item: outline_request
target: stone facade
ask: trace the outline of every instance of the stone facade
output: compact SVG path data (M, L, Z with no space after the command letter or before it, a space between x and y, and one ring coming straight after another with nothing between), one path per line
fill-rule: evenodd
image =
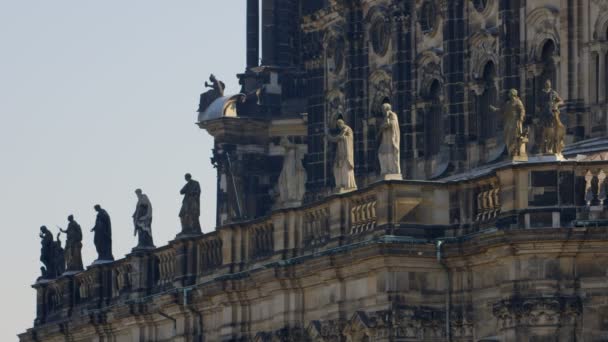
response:
M608 2L604 0L352 0L248 0L247 69L240 77L242 94L221 96L199 110L199 126L215 137L212 162L218 171L217 228L213 233L177 237L165 247L135 251L122 259L33 284L37 294L37 313L33 328L20 335L20 341L546 341L607 341L608 333L608 210L605 206L608 142L603 138L608 132ZM540 90L548 78L566 102L560 113L567 132L565 158L537 155ZM511 88L517 88L528 113L525 125L530 128L529 161L515 163L506 156L501 117L488 109L501 104ZM332 167L335 152L325 138L340 117L354 130L354 161L358 191L334 194ZM399 119L402 180L382 180L378 160L378 130L385 102L390 102ZM306 193L300 205L281 206L276 185L283 166L284 137L302 153L307 175Z

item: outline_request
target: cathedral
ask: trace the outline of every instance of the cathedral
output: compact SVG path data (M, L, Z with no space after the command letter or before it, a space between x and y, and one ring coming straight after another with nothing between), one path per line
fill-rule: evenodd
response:
M133 342L269 341L351 342L368 341L529 342L608 341L608 208L604 207L607 196L608 138L608 0L247 0L246 67L239 75L240 94L226 94L224 83L211 74L198 104L198 127L214 137L212 164L217 169L217 207L215 231L201 234L196 210L201 187L186 174L181 232L165 246L153 247L150 226L151 212L142 219L141 246L122 259L73 268L80 254L71 248L59 267L47 268L33 286L38 297L34 326L18 336L21 342L52 341Z

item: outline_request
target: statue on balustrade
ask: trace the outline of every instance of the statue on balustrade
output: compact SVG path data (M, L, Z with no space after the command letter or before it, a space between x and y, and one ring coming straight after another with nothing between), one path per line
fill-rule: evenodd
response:
M509 156L514 160L524 161L527 160L527 156L526 145L529 140L528 135L528 130L524 128L524 122L526 114L525 107L518 95L518 91L515 89L510 89L509 92L508 99L502 108L497 108L493 106L490 106L491 111L501 111L504 119L504 131L503 129L505 143Z
M204 93L200 94L200 99L198 112L203 112L217 99L224 96L225 84L217 79L212 73L209 78L210 83L205 82L205 88L212 88Z
M346 125L343 119L339 119L335 122L339 130L338 134L334 136L326 132L326 136L329 141L336 143L336 151L333 169L336 191L340 193L358 189L357 188L354 172L354 135L352 129Z
M84 270L81 252L82 248L82 231L80 226L74 219L73 215L68 215L68 225L66 230L60 229L61 232L67 234L65 249L65 259L67 267L67 272L76 272Z
M153 241L151 228L152 220L152 205L147 195L143 193L141 189L136 189L135 192L138 200L136 206L135 212L132 216L134 225L134 235L138 235L138 244L134 249L144 249L155 248Z
M41 239L41 253L40 260L44 265L41 269L41 279L52 279L57 277L64 273L65 269L65 263L64 252L59 237L60 232L57 237L57 241L54 240L53 235L46 226L41 226L39 236Z
M550 80L546 80L544 88L541 93L541 105L539 119L539 123L541 130L540 152L546 154L552 154L561 155L564 147L565 127L561 121L560 116L560 111L559 107L565 103L556 91L552 89L552 85Z
M302 154L299 150L298 145L291 143L287 137L282 137L280 143L285 152L283 162L283 167L278 180L279 196L280 205L300 204L305 194L305 186L307 179L306 171L302 164Z
M391 103L386 103L382 105L382 111L384 114L383 121L379 128L381 141L378 154L380 164L381 174L385 179L402 179L400 164L400 131L397 114L392 111Z
M91 230L94 234L94 242L98 255L96 262L114 261L114 258L112 252L112 239L111 222L110 217L106 210L102 209L98 204L93 207L97 213L95 225Z
M199 183L193 179L189 173L185 175L186 183L180 192L183 196L182 206L179 215L181 222L182 230L180 234L201 234L201 228L199 219L200 215L200 199L201 189Z

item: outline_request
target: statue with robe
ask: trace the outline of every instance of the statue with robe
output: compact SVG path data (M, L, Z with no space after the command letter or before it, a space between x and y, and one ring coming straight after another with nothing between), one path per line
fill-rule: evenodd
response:
M384 114L383 121L379 128L380 136L380 146L378 152L378 156L380 164L381 174L382 176L393 175L401 175L400 160L400 131L397 114L392 111L392 106L388 103L382 104L382 110Z
M59 230L67 235L65 247L65 258L67 270L69 272L75 272L84 270L83 265L81 252L82 248L82 231L80 226L74 219L73 215L68 215L68 225L66 230Z
M540 149L541 153L561 155L564 147L565 127L561 121L560 116L560 111L559 107L565 103L556 91L552 89L551 80L546 80L544 89L541 92L541 105L539 118L539 122L541 134Z
M54 243L54 258L56 274L58 276L62 275L65 272L66 268L65 250L62 246L62 241L61 243L60 236L61 232L60 231L57 235L56 241Z
M113 261L114 259L112 252L112 239L111 222L110 217L106 210L102 209L100 205L95 205L94 208L97 214L95 225L91 230L94 234L94 242L98 255L97 261Z
M135 192L138 200L136 206L135 212L132 216L134 225L134 235L138 235L138 244L135 249L155 248L153 241L151 228L152 220L152 205L147 195L143 193L141 189L136 189Z
M200 95L200 99L198 112L203 112L217 99L224 96L225 84L217 79L212 73L209 78L210 83L205 82L205 88L212 88L205 92Z
M201 228L199 219L200 215L200 199L201 189L199 183L193 179L189 173L185 175L186 183L180 192L183 196L182 206L179 215L181 221L182 229L181 234L201 234Z
M327 139L332 142L336 143L336 149L335 158L333 166L333 170L336 190L338 192L345 192L358 189L357 188L354 172L354 134L352 130L342 119L338 119L336 123L339 130L338 135L331 135L326 132Z
M505 143L509 156L514 159L527 160L526 144L528 141L528 133L526 129L524 129L524 122L526 114L525 107L523 103L519 97L516 89L509 89L509 97L502 108L497 108L493 106L490 106L491 111L498 111L502 112L504 123L504 127L503 131Z
M280 143L285 151L283 162L283 167L278 180L279 196L279 200L281 204L294 203L301 203L305 193L305 186L307 179L306 171L302 164L302 156L297 145L290 142L287 137L282 137Z
M39 236L41 239L41 245L40 260L44 266L41 269L41 277L45 279L51 279L56 277L57 273L55 259L55 254L54 247L55 247L53 235L46 226L41 226Z

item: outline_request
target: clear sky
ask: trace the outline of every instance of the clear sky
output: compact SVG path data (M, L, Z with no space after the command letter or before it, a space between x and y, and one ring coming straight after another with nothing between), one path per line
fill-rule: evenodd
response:
M39 275L40 242L37 231L42 224L57 232L57 225L65 227L67 214L73 214L84 230L83 256L86 266L96 258L91 229L95 220L94 204L98 203L108 211L113 221L114 256L121 259L136 244L131 219L136 201L133 191L140 186L148 195L154 207L153 233L156 246L164 245L180 231L178 215L181 202L179 191L184 183L183 174L190 171L203 188L201 223L205 231L213 231L215 220L215 172L209 160L213 144L210 136L195 125L198 98L211 71L227 84L227 93L238 93L239 85L235 75L245 68L245 0L0 0L0 224L4 242L0 252L2 267L0 341L16 341L16 335L32 325L35 314L35 292L30 286Z

